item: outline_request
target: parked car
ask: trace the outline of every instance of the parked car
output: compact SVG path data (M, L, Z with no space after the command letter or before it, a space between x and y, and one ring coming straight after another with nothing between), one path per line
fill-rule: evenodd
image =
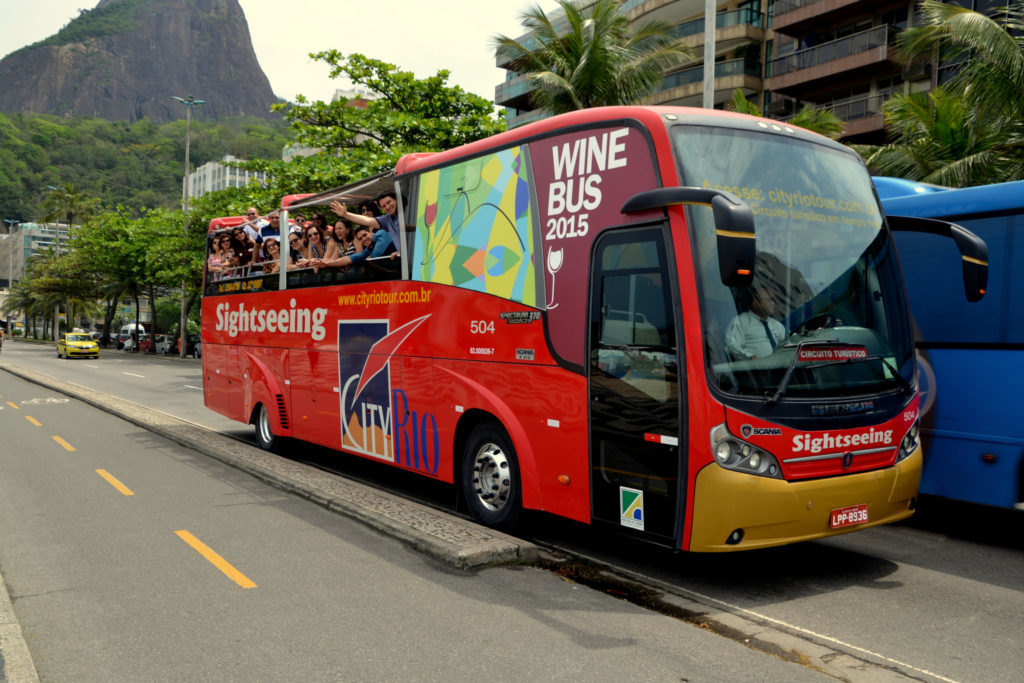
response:
M58 358L84 357L99 358L99 345L88 333L63 333L58 340L56 349Z
M150 334L144 333L139 335L138 340L133 340L130 335L124 342L123 347L124 351L145 351L148 347L150 343ZM138 345L138 349L135 348L136 342Z
M176 347L174 338L170 335L162 334L157 334L155 340L155 352L158 354L166 355L170 353L172 348Z
M201 358L201 339L199 334L191 334L187 336L187 342L186 355L190 355L196 358ZM174 344L175 353L180 349L180 339L176 339Z

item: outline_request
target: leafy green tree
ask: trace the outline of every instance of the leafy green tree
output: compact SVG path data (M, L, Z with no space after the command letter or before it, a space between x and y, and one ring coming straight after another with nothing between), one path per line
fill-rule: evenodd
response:
M346 56L334 49L310 55L316 60L328 64L331 78L345 77L357 87L368 92L368 98L360 101L309 101L300 94L295 105L276 104L274 109L285 112L298 143L323 150L322 154L285 164L258 162L250 166L269 172L279 193L322 190L393 168L399 157L405 153L439 151L462 145L503 131L505 124L495 116L493 103L448 83L449 71L440 69L434 76L422 79L389 63L356 53Z
M992 17L954 5L925 0L920 7L925 24L906 30L899 38L900 51L896 58L903 63L924 60L957 65L958 73L941 89L927 97L918 94L893 97L885 106L886 120L896 137L894 144L872 151L868 157L872 170L954 187L1024 179L1024 2L1014 0Z
M820 134L835 140L841 136L845 123L832 110L815 108L811 105L806 105L788 122L794 125ZM740 89L736 89L732 99L727 108L740 113L756 116L763 116L761 110L753 103L748 100Z
M634 30L618 0L599 0L585 9L578 0L557 0L564 18L548 16L537 4L521 13L520 21L538 48L500 34L492 39L499 55L512 59L508 68L516 73L529 75L532 88L531 97L536 106L555 114L592 107L638 103L656 89L666 71L693 59L692 51L671 35L669 23L651 20Z

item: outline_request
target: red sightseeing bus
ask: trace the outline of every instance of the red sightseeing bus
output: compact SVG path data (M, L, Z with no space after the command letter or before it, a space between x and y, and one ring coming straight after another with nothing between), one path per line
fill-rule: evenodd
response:
M300 439L456 484L476 520L508 529L523 507L612 528L686 551L729 551L818 538L900 520L912 515L921 471L913 337L893 243L865 167L855 153L833 141L782 123L719 111L623 106L555 116L448 152L404 156L391 174L319 195L291 197L281 202L282 226L295 208L356 201L386 188L397 192L400 256L390 268L369 263L347 269L291 270L207 282L203 305L204 393L209 408L255 427L260 446L273 449L282 438ZM984 285L984 257L976 241L961 238L967 293L976 297Z

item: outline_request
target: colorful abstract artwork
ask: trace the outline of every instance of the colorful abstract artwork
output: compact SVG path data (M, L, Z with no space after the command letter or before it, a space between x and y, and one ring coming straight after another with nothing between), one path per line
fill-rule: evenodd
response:
M536 305L536 284L533 257L534 241L530 207L529 170L520 146L426 173L421 176L417 207L417 236L414 254L413 279L442 284L447 284L492 294L529 305Z

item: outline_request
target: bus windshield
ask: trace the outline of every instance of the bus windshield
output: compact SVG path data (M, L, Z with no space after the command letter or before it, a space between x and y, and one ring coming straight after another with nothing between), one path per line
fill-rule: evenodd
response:
M727 394L763 398L768 404L791 398L837 398L913 389L912 341L895 254L863 163L850 151L785 135L706 126L676 126L671 130L675 153L685 185L729 191L749 204L755 216L757 253L752 286L740 288L724 286L719 275L715 227L710 209L697 207L687 209L700 295L705 354L712 386Z

